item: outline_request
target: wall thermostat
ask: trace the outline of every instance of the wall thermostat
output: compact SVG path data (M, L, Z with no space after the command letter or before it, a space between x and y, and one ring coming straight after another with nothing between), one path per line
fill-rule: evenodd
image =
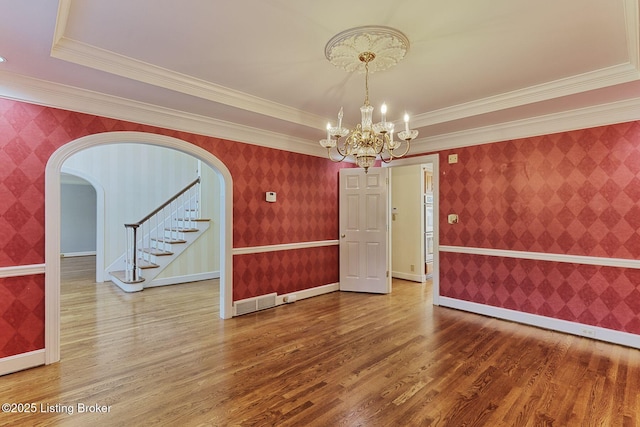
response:
M274 192L266 192L266 201L269 202L276 202L276 193Z

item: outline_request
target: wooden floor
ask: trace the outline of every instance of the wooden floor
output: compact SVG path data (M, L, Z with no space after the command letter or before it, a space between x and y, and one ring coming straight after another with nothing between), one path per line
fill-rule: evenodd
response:
M429 285L394 280L393 294L385 296L336 292L225 321L219 319L217 282L212 281L149 289L137 294L125 294L111 284L93 284L92 258L63 259L62 308L62 362L0 377L0 403L35 403L36 414L0 413L0 425L114 426L173 425L422 426L640 426L640 351L434 306ZM77 413L82 407L109 406L109 413Z

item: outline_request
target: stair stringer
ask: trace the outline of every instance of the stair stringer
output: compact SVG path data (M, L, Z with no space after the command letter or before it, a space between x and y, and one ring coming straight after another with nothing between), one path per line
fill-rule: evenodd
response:
M159 266L156 268L143 269L143 277L146 279L142 286L145 288L162 285L154 282L154 280L163 270L180 257L182 253L205 233L210 227L210 222L198 222L198 231L186 232L170 232L173 236L186 241L185 243L168 244L168 249L174 254L167 256L155 256L151 255L149 260Z

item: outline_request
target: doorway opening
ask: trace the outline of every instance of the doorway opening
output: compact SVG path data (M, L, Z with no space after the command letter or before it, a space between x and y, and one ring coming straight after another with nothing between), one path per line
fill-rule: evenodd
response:
M438 305L439 297L438 209L439 191L438 179L439 169L439 155L433 154L397 160L382 166L391 168L391 204L390 208L391 250L391 267L392 277L422 283L429 279L432 279L434 305Z
M45 363L49 364L60 360L60 241L61 237L60 222L60 178L64 162L74 154L91 147L108 144L134 143L151 145L169 148L188 154L200 160L206 165L212 168L220 184L220 199L224 201L218 206L220 222L219 228L220 280L220 317L224 319L232 317L232 180L230 172L220 160L206 150L184 141L171 137L140 132L107 132L88 136L69 142L54 152L47 163L45 174L45 349Z
M77 251L92 246L95 259L95 282L104 282L104 266L103 257L97 256L104 244L103 214L104 210L104 189L93 177L81 171L63 166L61 170L61 199L60 203L61 225L61 257L89 255L91 251ZM90 192L80 186L80 190L74 189L77 184L93 188L93 199L87 200L85 193ZM78 228L77 221L86 221L86 226ZM92 232L92 236L86 235ZM71 250L71 254L67 253Z

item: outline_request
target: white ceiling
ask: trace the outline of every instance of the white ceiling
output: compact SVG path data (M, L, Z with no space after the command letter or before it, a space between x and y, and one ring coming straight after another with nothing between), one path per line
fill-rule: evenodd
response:
M0 68L0 96L313 154L323 154L317 143L323 136L326 123L344 106L347 126L359 121L359 109L364 97L364 75L348 73L331 65L324 56L325 45L334 35L349 28L366 25L386 25L404 32L411 44L406 57L395 67L370 76L370 101L376 107L386 102L389 108L388 118L399 122L406 110L412 117L412 126L421 132L414 151L429 151L447 144L476 143L591 124L640 119L639 13L638 0L455 0L401 0L393 2L317 0L70 0L50 1L0 0L0 55L8 59Z

